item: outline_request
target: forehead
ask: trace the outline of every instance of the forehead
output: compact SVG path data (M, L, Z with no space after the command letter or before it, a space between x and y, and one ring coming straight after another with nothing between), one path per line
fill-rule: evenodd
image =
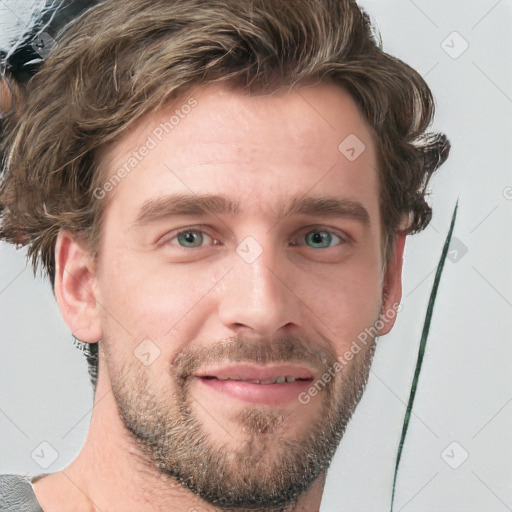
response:
M241 90L218 84L212 84L198 88L157 112L148 113L101 153L100 158L106 182L124 167L122 180L112 180L108 200L115 203L117 195L129 199L133 206L142 197L158 195L165 190L192 193L205 192L212 188L245 196L244 204L249 208L268 204L269 210L278 211L269 199L283 197L294 190L298 194L314 188L320 193L342 191L347 196L357 192L375 193L377 185L377 163L372 131L351 96L343 89L333 84L325 83L291 89L283 88L271 94L250 95Z

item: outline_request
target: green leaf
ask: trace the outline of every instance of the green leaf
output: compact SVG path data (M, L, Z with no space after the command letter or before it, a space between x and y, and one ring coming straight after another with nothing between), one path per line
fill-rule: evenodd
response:
M444 243L443 250L438 264L436 273L428 304L427 310L423 327L416 365L403 424L401 436L396 459L393 482L391 504L390 512L393 512L393 509L398 471L404 443L408 429L413 406L427 342L436 298L439 285L451 241L456 219L458 206L458 199L452 215L450 228Z

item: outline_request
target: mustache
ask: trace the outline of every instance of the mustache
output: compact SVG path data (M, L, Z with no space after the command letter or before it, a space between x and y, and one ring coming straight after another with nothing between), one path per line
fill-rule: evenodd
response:
M307 340L292 335L285 335L271 340L262 338L249 340L238 336L197 347L188 347L177 354L171 366L171 370L178 380L185 381L195 372L206 365L225 363L243 363L265 365L272 363L287 363L306 364L323 373L333 366L337 359L336 354L328 342L323 341L321 346L314 346Z

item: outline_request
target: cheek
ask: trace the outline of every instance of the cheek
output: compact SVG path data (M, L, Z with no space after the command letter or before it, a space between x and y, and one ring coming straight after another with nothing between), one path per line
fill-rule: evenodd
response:
M382 300L381 273L377 264L365 266L363 270L356 265L352 265L335 270L331 269L327 275L321 277L317 275L316 279L306 278L298 276L296 283L300 283L300 289L298 293L310 310L314 312L313 319L317 324L320 331L334 343L338 352L343 351L367 328L373 325L379 316Z
M172 265L162 260L143 253L139 254L120 249L103 268L102 296L110 314L105 320L125 339L128 333L135 339L147 337L156 341L168 340L186 329L189 337L194 334L190 331L196 328L198 315L200 316L207 302L203 300L214 287L228 268L221 265L204 265L192 264Z

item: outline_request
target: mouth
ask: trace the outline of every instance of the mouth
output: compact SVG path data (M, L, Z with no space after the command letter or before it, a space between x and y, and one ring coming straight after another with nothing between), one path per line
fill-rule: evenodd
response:
M206 376L205 379L217 379L222 381L231 380L253 383L254 384L260 384L265 385L274 384L287 383L304 380L311 380L307 379L296 378L292 376L281 376L273 379L261 380L247 380L240 377L222 377Z
M298 399L298 395L310 386L314 382L316 372L307 366L289 365L262 366L254 365L231 365L233 366L213 367L200 370L194 375L205 389L245 402L273 405L283 405Z

